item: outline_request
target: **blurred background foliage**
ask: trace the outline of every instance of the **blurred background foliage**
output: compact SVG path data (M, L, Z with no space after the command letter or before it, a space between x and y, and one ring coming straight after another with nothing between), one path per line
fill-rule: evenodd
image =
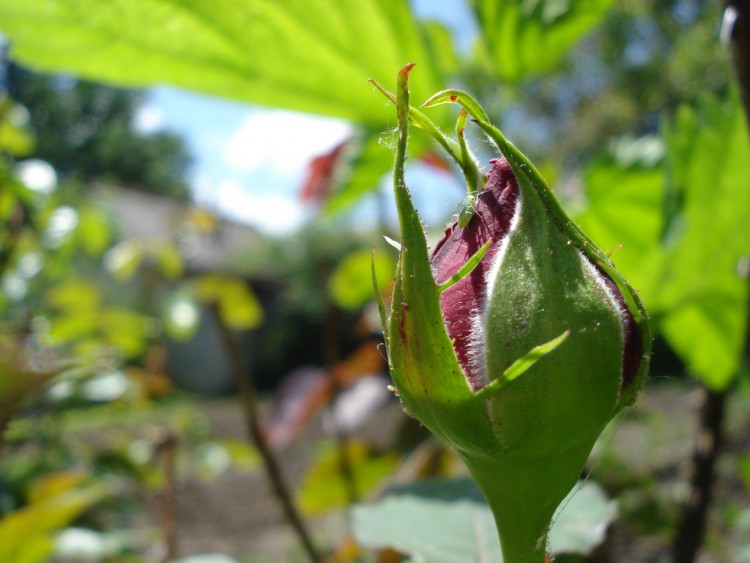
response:
M400 560L395 552L447 562L485 548L454 541L435 556L430 547L455 537L450 519L399 544L398 529L477 500L455 459L399 414L386 388L370 268L373 246L379 287L387 294L396 254L380 235L395 237L384 211L374 232L352 232L344 218L362 198L376 198L393 160L387 137L394 113L366 81L372 77L388 87L403 63L418 62L410 85L416 102L447 86L467 89L481 101L508 136L537 163L573 215L642 293L658 337L653 380L646 402L593 457L593 479L619 500L619 518L601 490L572 497L569 525L588 532L554 548L563 557L651 560L666 554L686 489L679 476L692 421L663 380L731 395L729 453L705 551L718 560L750 558L747 435L747 352L750 162L745 118L732 77L730 52L718 39L723 7L709 0L469 0L474 32L426 20L405 0L292 0L70 1L0 1L0 29L7 40L0 117L0 345L0 560L34 562L57 557L129 561L172 559L191 536L189 497L201 478L218 478L209 493L242 529L265 530L253 514L274 510L261 503L232 511L231 478L262 489L257 450L242 435L236 399L236 379L222 333L228 327L262 399L268 440L286 462L304 513L327 513L314 529L319 542L338 560ZM186 143L171 132L141 133L132 126L145 87L163 83L249 103L346 118L355 126L351 140L311 163L303 197L321 211L315 220L287 238L269 238L192 204ZM419 131L413 132L411 161L451 172L450 166ZM379 499L356 507L347 539L329 529L353 502ZM243 542L228 547L192 546L192 552L215 550L256 561ZM430 114L448 132L456 118L444 107ZM651 465L639 466L636 443L650 449ZM139 216L153 228L144 235L127 226ZM431 487L409 483L423 477L450 479ZM272 553L297 560L288 540ZM594 532L615 520L608 538Z

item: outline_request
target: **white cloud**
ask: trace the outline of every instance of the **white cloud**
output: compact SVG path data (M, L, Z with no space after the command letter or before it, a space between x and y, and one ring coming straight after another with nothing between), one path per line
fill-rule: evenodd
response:
M259 194L248 192L241 182L234 179L225 179L218 185L214 202L220 213L227 217L254 225L265 233L277 235L289 233L299 227L305 217L305 209L295 198L267 193Z
M163 111L155 105L146 104L139 107L133 117L133 128L138 132L144 134L149 134L155 132L163 126L165 121L165 116Z
M225 146L224 157L226 164L235 172L241 173L271 169L274 175L290 177L302 174L311 158L327 152L349 136L353 130L351 124L342 120L314 116L283 110L253 111L240 124Z

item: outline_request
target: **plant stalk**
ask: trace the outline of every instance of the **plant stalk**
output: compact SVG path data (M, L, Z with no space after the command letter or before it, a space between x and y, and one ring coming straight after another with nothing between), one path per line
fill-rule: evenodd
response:
M691 563L695 561L705 535L707 516L712 497L716 463L723 440L723 429L728 391L714 392L702 386L702 403L697 443L693 455L689 497L683 509L673 549L673 563Z
M164 563L176 560L178 555L178 545L177 524L174 512L175 484L175 461L177 445L177 439L171 431L165 430L164 435L157 444L157 456L164 478L164 483L159 495L159 515L165 539L165 546Z
M236 338L230 329L223 320L216 304L212 304L211 310L217 325L222 343L230 361L233 375L239 394L246 421L248 437L258 450L263 460L265 471L273 492L280 504L290 525L297 535L310 560L314 563L323 563L323 559L312 541L311 536L293 501L290 489L281 471L281 465L276 455L267 442L260 418L256 391L244 364Z

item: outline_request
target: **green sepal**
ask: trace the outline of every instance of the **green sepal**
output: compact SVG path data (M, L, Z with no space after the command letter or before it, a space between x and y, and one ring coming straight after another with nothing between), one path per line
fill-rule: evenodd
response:
M384 339L388 341L388 330L386 309L382 293L380 290L379 284L377 278L375 264L375 251L373 248L371 263L371 271L372 281L378 307Z
M463 91L455 89L447 89L433 95L419 107L424 108L449 103L458 103L462 105L473 118L487 122L491 121L479 103L472 97Z
M501 377L493 380L475 393L476 397L483 400L488 398L494 395L512 381L527 371L542 358L554 350L564 342L570 334L570 330L566 330L559 336L545 343L532 348L528 353L514 361L503 373Z
M429 134L453 159L461 167L462 161L459 147L457 142L449 137L444 133L423 113L413 107L409 107L407 114L412 123ZM374 79L369 79L369 82L388 98L392 103L397 104L397 96L383 87ZM415 64L411 63L412 67Z
M457 120L456 131L460 151L461 161L461 167L466 183L468 196L467 203L470 207L472 212L468 218L460 218L461 227L465 226L473 215L475 199L479 187L484 185L484 181L480 176L478 163L470 151L464 135L464 131L468 114L463 107Z
M461 451L467 449L477 453L498 453L498 445L483 410L474 408L475 397L459 364L445 326L440 305L440 292L431 270L425 234L405 183L404 174L409 117L407 80L411 65L399 72L398 93L396 102L399 124L394 175L394 188L402 236L401 247L388 322L388 354L392 378L406 410L434 433Z
M458 269L453 275L438 286L439 293L442 293L469 275L475 269L491 246L493 241L489 240L467 260L465 264Z

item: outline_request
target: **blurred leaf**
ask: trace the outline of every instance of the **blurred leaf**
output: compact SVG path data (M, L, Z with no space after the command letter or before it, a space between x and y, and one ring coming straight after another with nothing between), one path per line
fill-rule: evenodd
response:
M82 484L87 475L84 472L76 470L69 470L45 474L31 483L28 495L28 503L33 504L45 501L65 492L75 488Z
M174 244L166 243L157 244L153 249L153 255L159 265L162 275L169 280L173 280L181 277L184 270L183 260L179 250Z
M744 455L739 461L738 473L746 490L750 492L750 455Z
M378 287L389 288L395 271L395 266L392 259L385 253L373 253L369 250L358 250L347 255L332 273L329 279L329 289L333 299L340 307L348 309L357 309L373 299L373 294L372 267L378 282Z
M470 0L478 17L488 52L488 60L493 61L500 79L515 82L530 75L550 70L566 56L570 48L600 21L612 4L612 0L506 0L502 2L495 0Z
M90 256L98 256L106 249L110 242L112 235L110 225L105 215L98 209L91 205L83 205L78 208L79 217L79 221L77 229L77 236L84 251Z
M311 159L307 165L306 177L302 185L300 192L300 199L305 203L318 203L326 200L329 196L341 168L340 163L343 159L343 155L350 151L351 141L347 140L337 145L325 154L321 154Z
M74 518L100 499L102 494L101 490L91 489L68 490L60 494L33 503L23 508L7 514L0 521L0 560L16 563L34 563L46 561L53 549L52 533L67 526Z
M182 258L178 248L169 242L151 242L131 239L123 241L108 251L104 258L105 266L116 278L122 281L131 279L136 273L144 260L149 259L155 262L164 278L171 280L178 278L183 274L184 267Z
M85 280L73 279L64 282L56 286L48 291L45 296L48 304L53 308L64 311L80 313L84 313L94 311L99 307L100 297L100 293L98 287L93 283Z
M380 502L355 506L353 517L353 533L362 546L378 549L391 547L415 558L433 563L462 563L466 561L502 561L499 542L493 516L476 485L469 478L451 481L425 481L395 489ZM616 514L615 502L607 500L599 487L588 480L576 487L561 504L554 518L549 537L552 554L567 553L589 554L603 539L607 526Z
M12 364L12 354L8 353L3 349L3 357L0 357L0 438L5 426L19 405L25 398L38 391L53 377L54 373L35 371L27 371Z
M281 3L271 0L190 0L168 3L152 0L85 0L50 2L46 0L19 0L0 3L0 20L18 61L43 71L71 71L93 79L133 86L167 83L212 94L270 106L333 115L382 126L391 114L380 96L374 94L366 79L392 80L394 72L408 60L419 63L421 71L409 82L416 99L423 99L443 86L422 31L403 0L291 0Z
M260 463L260 455L256 449L245 441L241 440L227 438L219 441L218 443L227 453L232 463L236 466L246 470L253 470L259 467Z
M364 132L353 140L343 153L336 187L324 203L324 210L328 213L338 213L346 209L365 195L376 191L380 186L381 180L387 175L391 168L393 159L391 150L381 142L382 130L374 129Z
M424 30L429 40L428 45L432 54L432 59L439 68L442 75L448 77L457 74L461 69L461 62L456 52L451 31L444 25L436 21L427 21L423 23Z
M146 315L124 308L114 307L106 309L101 312L99 326L102 334L107 343L116 347L127 357L139 356L145 349L147 343L149 319Z
M379 343L376 339L370 339L364 342L347 357L343 361L338 362L331 367L331 374L333 378L340 387L346 387L351 385L364 376L367 376L383 372L385 368L385 360L381 351L378 347Z
M208 210L193 207L188 209L185 215L185 223L200 233L209 234L215 232L219 225L218 219L216 215Z
M664 236L667 265L658 285L657 321L660 315L660 328L672 347L700 380L713 390L724 390L737 372L744 342L748 312L748 281L739 272L740 262L750 256L750 222L746 219L750 205L750 152L745 121L738 94L732 91L726 102L706 98L695 110L684 106L665 128L669 185L680 205Z
M332 382L324 368L312 367L303 367L295 370L283 379L277 390L271 415L267 427L267 438L270 445L275 448L280 449L286 448L292 443L310 420L328 402L332 390L331 386Z
M328 447L322 448L303 480L299 494L299 506L304 512L311 514L345 506L349 500L346 484L341 476L340 452L338 444L329 444ZM375 454L364 442L351 440L347 444L347 453L353 475L355 490L361 495L365 495L387 476L394 472L400 460L394 453Z
M224 291L218 301L219 311L224 321L230 328L239 329L251 329L259 326L263 318L263 312L259 302L256 296L245 282L241 280L233 280L226 284Z
M231 328L240 330L255 328L263 321L263 310L255 294L244 280L214 275L205 275L196 279L194 283L197 297L207 303L216 303L223 321Z
M608 499L602 488L592 481L580 482L561 504L553 520L549 535L549 542L552 552L556 554L569 553L588 555L593 549L604 541L608 525L617 515L617 503Z
M131 279L135 274L139 267L146 253L146 248L142 242L134 240L126 240L119 243L107 252L104 258L105 267L119 280L123 281Z
M32 151L34 147L34 138L29 126L29 115L27 110L22 106L4 97L4 95L0 93L0 151L5 151L16 157L23 157L29 155Z

